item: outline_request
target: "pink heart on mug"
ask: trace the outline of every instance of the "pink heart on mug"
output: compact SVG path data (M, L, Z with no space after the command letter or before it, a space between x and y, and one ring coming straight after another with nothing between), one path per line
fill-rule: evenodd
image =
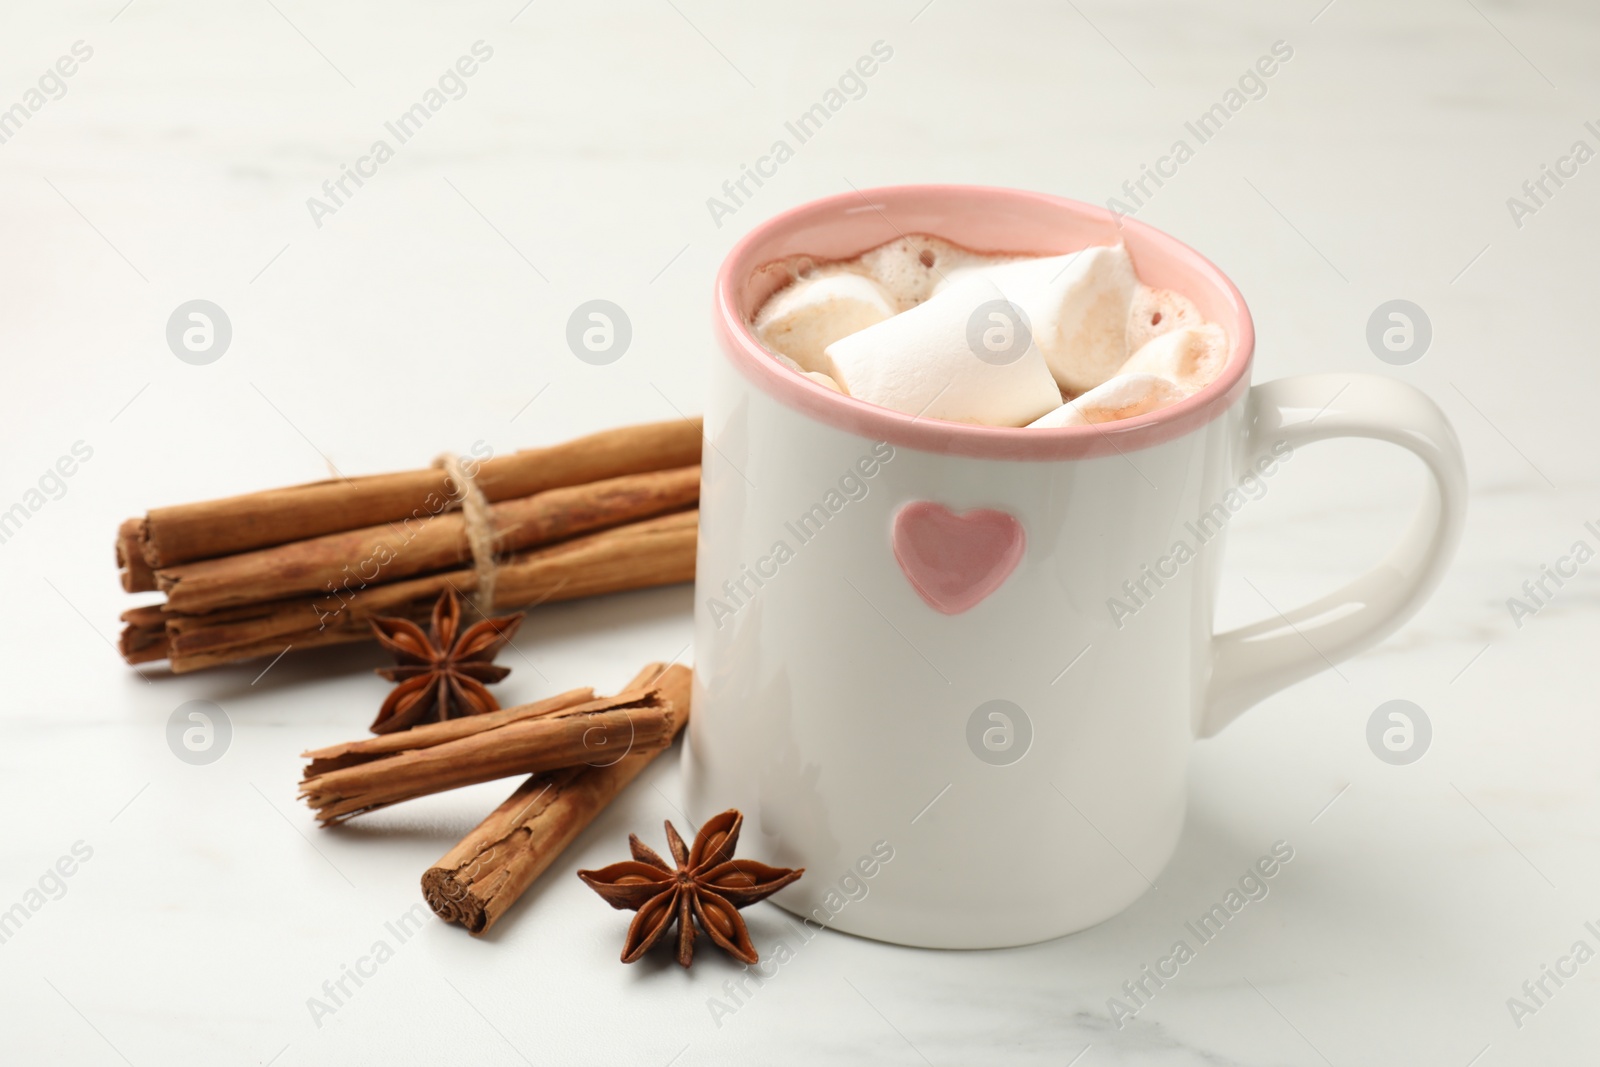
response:
M892 535L893 554L913 588L933 609L946 614L961 614L980 603L1004 583L1022 558L1027 540L1021 522L1006 512L989 509L974 509L958 514L935 502L915 501L903 506L895 517Z

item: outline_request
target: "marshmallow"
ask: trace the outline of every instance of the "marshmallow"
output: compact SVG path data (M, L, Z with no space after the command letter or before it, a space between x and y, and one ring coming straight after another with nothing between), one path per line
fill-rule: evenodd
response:
M1205 320L1191 301L1175 291L1141 286L1129 310L1127 333L1127 352L1134 353L1156 337L1180 328L1201 326Z
M911 234L864 253L858 261L903 310L924 302L943 285L952 272L966 269L975 259L974 254L933 236L921 234Z
M1031 342L1020 356L1002 365L980 358L969 341L974 317L983 305L1005 299L999 288L986 278L976 277L946 290L911 309L830 344L825 351L826 371L853 397L910 414L953 421L1019 427L1058 406L1061 398L1040 350Z
M780 353L772 353L773 359L786 368L798 375L804 376L833 391L843 393L844 391L838 383L828 375L823 373L806 371L794 360Z
M1035 339L1059 387L1076 394L1091 389L1111 377L1128 356L1126 333L1130 306L1141 287L1124 246L1095 246L1064 256L1018 260L989 267L982 270L1027 316Z
M825 370L823 356L824 349L834 341L892 317L897 309L882 289L871 279L858 274L841 271L799 280L774 295L761 309L754 323L757 338L769 349L792 359L802 371Z
M1002 286L1002 290L1009 292L998 278L997 273L1001 268L1030 261L1015 257L969 257L946 265L939 280L933 289L932 295L936 295L975 276L987 277Z
M1179 329L1163 334L1144 345L1129 358L1118 373L1125 375L1152 374L1163 377L1184 391L1185 395L1196 392L1217 378L1228 358L1228 343L1226 333L1217 325L1205 323L1198 326Z
M1188 394L1165 379L1151 374L1120 374L1029 424L1029 428L1053 428L1090 425L1134 417L1162 408L1184 398Z

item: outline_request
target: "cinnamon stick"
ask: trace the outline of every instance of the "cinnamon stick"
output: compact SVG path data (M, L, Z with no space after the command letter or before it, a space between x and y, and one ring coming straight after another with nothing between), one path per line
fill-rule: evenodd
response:
M123 613L124 628L119 646L126 661L134 664L167 659L174 674L255 658L276 656L288 648L303 649L372 639L367 620L374 615L398 615L425 622L432 603L446 586L465 592L476 588L476 576L471 567L360 590L349 597L300 598L192 616L164 612L159 608L137 608ZM494 609L506 609L689 581L694 577L698 511L688 510L617 527L517 555L498 568Z
M124 521L119 528L116 546L116 559L124 590L131 593L156 590L157 586L154 573L143 557L141 546L144 530L144 519L131 518Z
M542 700L482 714L421 725L409 729L310 751L301 755L310 760L303 776L309 778L408 751L432 747L519 720L546 715L595 700L594 689L585 687L571 690Z
M326 481L149 511L138 539L139 554L150 568L162 568L399 520L438 510L430 505L460 494L441 469L431 469ZM531 449L481 461L472 478L490 502L529 496L545 490L631 474L692 465L699 462L702 426L699 418L617 428L545 448ZM131 572L124 585L138 580Z
M432 514L233 555L162 568L155 572L156 585L168 595L166 610L197 615L227 607L271 601L322 590L345 591L473 562L464 515L459 511L440 511ZM494 541L498 552L512 552L618 524L665 513L697 501L700 467L689 466L558 488L499 503L491 508Z
M394 751L365 750L351 763L350 745L302 754L311 759L299 791L324 826L406 800L503 777L581 766L609 767L635 753L652 752L669 745L677 731L681 709L665 700L657 689L636 688L613 697L556 707L532 705L507 710L513 715L473 716L440 726L453 726L459 737L405 730L387 736L421 743ZM346 763L314 774L318 760Z
M166 629L168 617L159 604L129 609L119 616L124 624L118 647L126 662L133 665L165 659L168 654L168 643Z
M423 895L432 909L443 921L460 923L476 936L489 930L578 835L662 749L635 753L608 767L566 769L530 777L491 814L422 876ZM664 701L679 711L675 727L680 730L688 718L691 671L684 667L652 664L629 684L632 689L653 678Z

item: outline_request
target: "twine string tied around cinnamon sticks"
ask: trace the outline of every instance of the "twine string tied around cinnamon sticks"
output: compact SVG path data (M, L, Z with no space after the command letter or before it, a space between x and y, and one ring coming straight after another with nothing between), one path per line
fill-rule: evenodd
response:
M443 470L454 488L453 497L462 510L467 540L474 564L475 587L470 600L485 617L493 611L497 567L494 526L491 507L485 495L458 454L446 452L437 456L432 465Z

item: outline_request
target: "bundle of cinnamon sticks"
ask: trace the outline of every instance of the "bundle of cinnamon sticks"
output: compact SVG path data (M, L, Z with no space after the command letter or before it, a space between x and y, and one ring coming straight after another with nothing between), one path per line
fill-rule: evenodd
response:
M493 551L492 594L481 610L505 609L692 580L697 530L701 421L685 419L606 431L554 446L493 457L463 456L456 468L470 484L440 468L326 481L153 511L122 523L117 537L117 560L126 592L162 591L166 602L124 611L120 650L130 665L165 659L176 673L312 647L369 639L371 615L405 616L420 621L447 586L471 596L485 571L473 551L474 537L487 532ZM476 528L461 503L476 490L488 504Z
M616 697L596 698L592 689L576 689L533 703L431 724L309 752L299 792L326 826L399 802L471 784L521 774L530 775L494 812L422 875L424 897L440 918L480 935L493 925L578 834L682 731L690 712L690 670L682 665L649 664Z

